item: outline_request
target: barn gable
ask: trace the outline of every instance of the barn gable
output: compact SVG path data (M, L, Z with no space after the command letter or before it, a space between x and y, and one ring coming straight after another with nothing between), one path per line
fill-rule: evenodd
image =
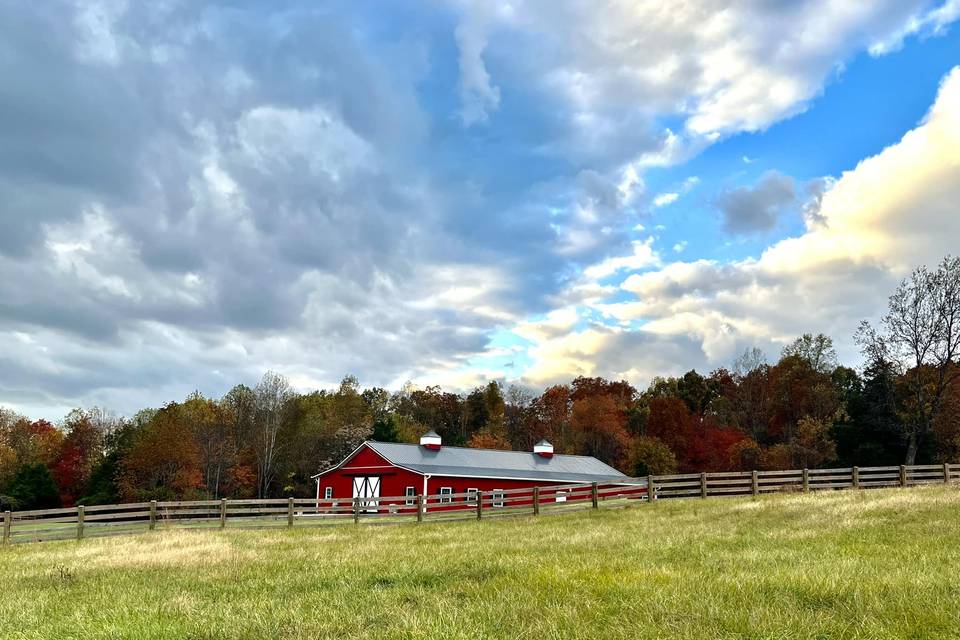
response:
M372 442L364 442L359 446L337 465L313 476L314 479L338 470L347 470L355 472L366 472L375 473L379 471L396 468L396 465L370 446Z

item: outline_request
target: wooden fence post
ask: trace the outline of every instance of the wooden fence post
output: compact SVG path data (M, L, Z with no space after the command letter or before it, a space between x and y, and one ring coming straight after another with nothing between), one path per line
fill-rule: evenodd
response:
M901 487L907 487L907 469L906 465L900 465L900 479L899 477Z
M805 468L802 471L802 489L804 493L809 492L809 469Z
M227 502L226 498L222 498L220 502L219 521L219 525L221 529L225 529L227 514Z
M950 463L943 463L943 469L944 483L950 483Z
M11 538L12 514L9 510L4 512L3 521L3 544L10 544Z
M656 501L657 498L656 493L656 488L654 484L652 475L647 475L648 502Z
M533 515L538 517L540 510L540 494L539 487L535 486L533 489Z
M701 498L706 499L708 494L707 480L707 476L706 472L701 472L700 477L700 488Z
M77 505L77 539L80 540L84 537L84 520L85 514L83 505Z
M157 506L157 500L150 500L149 517L149 529L154 530L156 526Z
M859 468L857 465L852 468L852 487L855 489L860 489Z
M482 519L483 503L483 498L484 492L479 490L478 490L476 494L477 503L476 506L476 516L478 520Z
M294 497L288 497L288 503L287 524L288 528L292 528L294 524Z
M593 509L598 509L599 505L598 484L597 482L593 482L591 486L591 490L592 506Z
M758 476L758 471L754 470L751 476L751 489L752 495L758 495L759 491Z
M360 511L360 499L357 497L353 497L353 509L354 523L357 524L359 523Z
M424 496L418 494L416 504L417 502L417 523L423 523L424 507Z

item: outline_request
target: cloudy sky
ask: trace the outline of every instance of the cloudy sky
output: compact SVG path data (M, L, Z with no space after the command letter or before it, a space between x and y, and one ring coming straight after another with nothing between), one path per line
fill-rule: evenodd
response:
M581 374L625 378L643 387L653 375L727 366L748 346L772 355L802 331L833 335L844 361L858 362L851 336L860 319L878 315L892 286L912 267L960 250L960 28L960 0L655 1L353 2L51 2L0 3L0 406L57 419L72 406L97 404L125 413L182 397L193 390L218 396L238 382L254 383L267 368L283 372L302 390L335 384L347 372L369 385L440 384L457 390L491 377L540 387Z

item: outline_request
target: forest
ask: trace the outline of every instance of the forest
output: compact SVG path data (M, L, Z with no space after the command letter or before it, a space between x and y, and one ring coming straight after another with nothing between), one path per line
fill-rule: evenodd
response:
M350 375L337 388L300 393L280 374L268 371L255 387L238 385L218 399L194 393L182 400L124 417L100 408L73 410L58 423L25 417L0 407L0 509L26 509L150 500L295 496L313 495L312 475L335 464L366 439L413 443L430 428L442 436L445 445L530 451L539 439L551 440L557 452L595 456L630 475L729 470L764 470L960 461L960 258L946 257L935 269L917 268L890 295L886 312L876 326L863 322L855 336L863 354L859 369L840 364L830 336L806 333L784 347L774 363L755 347L747 350L728 368L655 379L643 390L625 381L583 376L536 393L526 387L492 381L465 394L408 385L395 393L379 387L365 388Z

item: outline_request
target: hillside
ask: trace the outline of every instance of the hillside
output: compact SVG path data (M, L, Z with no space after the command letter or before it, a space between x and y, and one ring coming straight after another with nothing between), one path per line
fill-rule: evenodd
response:
M949 637L960 625L960 492L954 487L931 486L923 488L662 502L628 509L466 523L225 532L168 531L109 539L22 545L0 550L0 638L520 638L892 638Z

